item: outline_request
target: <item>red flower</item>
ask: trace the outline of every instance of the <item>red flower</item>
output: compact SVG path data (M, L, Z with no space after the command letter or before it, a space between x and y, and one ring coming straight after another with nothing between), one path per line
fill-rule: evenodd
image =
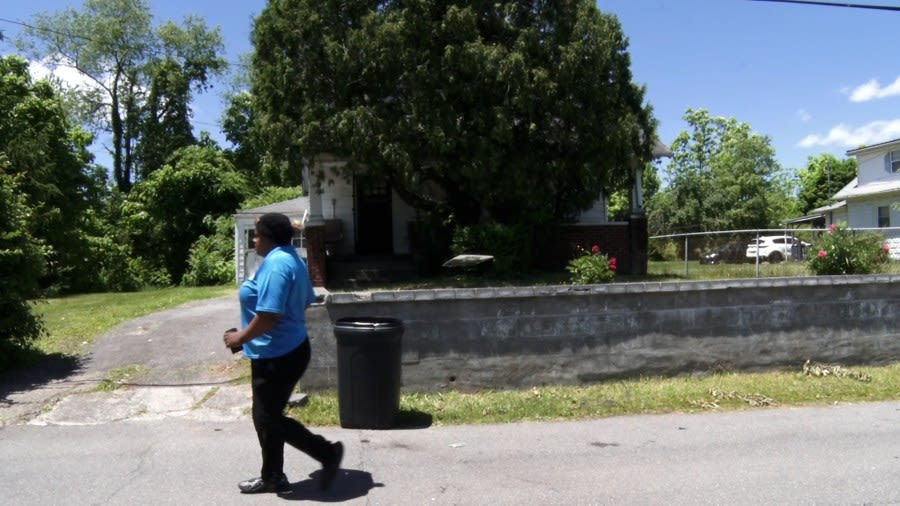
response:
M837 229L837 225L833 223L829 226L829 232L835 232Z
M616 271L617 269L617 262L616 257L611 257L608 264L611 271Z
M882 246L883 251L886 253L890 253L890 246L888 243L884 243Z
M598 254L600 253L600 249L599 245L596 245L596 244L591 247L591 253L594 254Z
M818 253L818 257L820 258L824 258L827 256L827 252L825 250L821 249L820 249Z

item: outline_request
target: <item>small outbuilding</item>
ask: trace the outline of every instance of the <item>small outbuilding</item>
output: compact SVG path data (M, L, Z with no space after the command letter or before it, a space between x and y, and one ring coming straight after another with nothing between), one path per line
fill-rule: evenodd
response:
M280 213L288 216L295 225L297 231L293 241L299 255L305 259L307 255L303 232L303 227L309 212L309 197L299 197L293 199L255 208L238 211L235 215L235 244L236 282L240 283L255 271L260 260L254 249L253 241L256 219L266 213Z

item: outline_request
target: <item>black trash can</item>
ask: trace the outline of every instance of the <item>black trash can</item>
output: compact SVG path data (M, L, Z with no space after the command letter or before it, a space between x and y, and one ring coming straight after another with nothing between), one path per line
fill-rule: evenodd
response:
M337 346L339 424L344 428L371 429L386 429L392 427L399 408L401 373L401 338L404 330L403 323L399 319L376 317L351 317L338 319L334 327Z

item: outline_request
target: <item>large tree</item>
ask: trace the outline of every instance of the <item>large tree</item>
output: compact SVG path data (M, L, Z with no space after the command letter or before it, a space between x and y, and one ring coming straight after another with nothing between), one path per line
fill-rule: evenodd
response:
M174 122L183 121L191 90L201 90L206 88L212 75L224 70L226 63L219 55L223 47L219 29L208 30L202 19L188 16L180 26L170 21L154 29L149 4L144 0L86 0L80 10L72 8L59 12L37 14L26 32L28 39L20 42L20 46L34 56L57 65L71 66L95 83L91 88L77 90L85 120L94 127L110 133L112 138L113 175L119 189L127 192L136 178L137 146L144 128L150 128L151 136L172 126L161 125L167 116ZM154 138L151 158L154 170L158 165L157 147L162 141ZM183 127L175 124L176 135L183 135ZM147 90L153 92L148 103Z
M15 351L27 347L29 342L40 336L43 330L43 323L32 310L31 301L40 295L39 281L44 265L40 242L35 239L28 230L29 209L25 201L21 186L21 178L8 174L9 160L0 151L0 372L5 371L15 360Z
M89 269L72 268L88 257L88 247L78 228L91 203L93 187L88 155L84 149L88 136L82 131L71 127L58 96L48 81L32 81L25 59L4 56L0 61L0 372L17 359L14 351L24 348L42 332L42 323L32 311L31 301L40 297L47 287L63 289L71 288L76 278L91 274Z
M795 203L791 195L790 180L777 161L769 138L753 132L750 126L733 118L714 116L704 109L687 109L684 118L691 130L679 133L672 146L674 155L666 170L666 186L648 202L652 233L750 229L776 226L793 212Z
M807 213L811 210L825 205L832 201L832 196L857 176L857 163L855 158L847 158L840 160L830 154L823 154L816 157L809 157L805 168L798 172L800 188L798 194L800 213Z
M227 139L233 146L226 151L236 170L246 176L252 190L257 191L270 186L298 186L302 184L303 175L302 171L293 169L285 162L274 162L265 152L265 142L259 138L259 131L253 127L257 118L253 104L253 96L245 91L238 91L228 96L228 105L222 117L222 127Z
M141 138L136 150L137 180L144 180L153 172L163 166L170 155L179 149L197 143L192 131L188 101L190 97L190 82L176 62L168 60L159 65L155 70L140 122L140 130Z
M91 165L92 157L86 148L91 136L70 122L59 96L48 81L32 81L26 60L15 57L0 58L0 155L4 156L8 165L1 171L13 177L28 209L28 234L43 242L44 264L42 286L62 290L78 290L92 284L89 247L81 228L87 213L98 205L104 179L98 176L96 168Z
M386 1L340 0L271 0L255 22L252 87L257 113L255 124L273 161L288 163L295 171L317 154L329 152L350 160L345 176L361 170L390 184L413 207L453 217L462 226L487 218L499 223L536 223L569 217L590 206L602 190L624 185L634 164L649 160L654 123L642 88L633 84L626 39L616 18L600 12L592 0L541 1L449 0Z

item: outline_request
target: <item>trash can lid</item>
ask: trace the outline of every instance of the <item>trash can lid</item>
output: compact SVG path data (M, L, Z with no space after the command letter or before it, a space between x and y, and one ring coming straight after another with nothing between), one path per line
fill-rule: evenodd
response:
M396 318L378 317L346 317L338 319L335 325L337 327L351 328L368 329L377 329L403 327L402 321Z

